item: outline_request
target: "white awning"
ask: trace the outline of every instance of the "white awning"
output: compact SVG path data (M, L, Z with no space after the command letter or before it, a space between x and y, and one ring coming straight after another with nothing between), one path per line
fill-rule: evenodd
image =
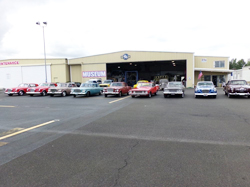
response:
M226 73L230 73L234 71L235 70L231 70L219 69L215 69L201 68L194 68L195 71L210 72L217 72Z

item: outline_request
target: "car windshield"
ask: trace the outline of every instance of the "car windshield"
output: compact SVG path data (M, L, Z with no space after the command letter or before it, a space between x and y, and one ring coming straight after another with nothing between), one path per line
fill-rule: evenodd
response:
M112 83L111 86L118 87L122 87L123 86L122 83Z
M56 86L59 87L67 87L67 84L63 83L60 83Z
M138 83L137 87L139 88L140 87L152 87L152 83Z
M235 81L231 81L231 83L229 84L234 85L247 85L247 82L243 80L239 80Z
M159 83L164 83L168 82L168 79L161 79L160 78Z
M198 83L198 86L213 86L213 83L211 82L202 82Z
M107 84L108 84L112 83L112 80L106 80L102 83Z
M42 83L38 85L42 87L45 86L43 87L48 86L50 85L47 83Z
M182 83L180 82L170 82L169 84L168 82L168 87L181 87L182 85Z
M18 87L28 87L28 84L19 84Z
M96 84L82 83L80 87L96 87Z

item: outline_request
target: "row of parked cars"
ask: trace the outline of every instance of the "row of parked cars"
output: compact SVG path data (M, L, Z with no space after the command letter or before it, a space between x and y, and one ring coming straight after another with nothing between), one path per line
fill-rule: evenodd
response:
M154 82L142 81L138 81L136 85L132 88L124 82L115 82L107 80L106 81L103 86L95 81L89 81L83 83L78 87L76 83L43 83L39 85L34 83L24 83L19 85L18 87L5 89L5 93L12 97L13 93L21 96L25 94L32 96L36 95L40 95L44 96L49 95L52 97L56 95L63 96L72 95L73 97L80 96L100 95L102 94L106 97L110 95L115 95L120 97L123 95L131 95L132 98L140 96L152 97L154 95L161 89L160 85L156 85ZM250 87L245 80L230 80L223 88L223 90L228 97L237 96L246 96L250 99ZM200 97L210 97L217 98L217 90L212 81L201 81L198 82L194 92L195 98ZM185 95L185 89L184 85L180 82L176 81L177 82L169 82L163 90L163 94L165 98L174 95L178 95L183 98Z

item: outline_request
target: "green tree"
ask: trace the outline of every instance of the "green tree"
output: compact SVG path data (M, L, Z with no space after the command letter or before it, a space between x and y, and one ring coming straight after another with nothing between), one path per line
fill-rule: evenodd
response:
M241 69L242 69L243 66L246 65L246 61L245 63L244 59L242 59L238 61L236 60L238 59L232 59L229 63L229 68L232 69L236 69L234 70Z
M250 66L250 61L248 61L246 65L246 66Z

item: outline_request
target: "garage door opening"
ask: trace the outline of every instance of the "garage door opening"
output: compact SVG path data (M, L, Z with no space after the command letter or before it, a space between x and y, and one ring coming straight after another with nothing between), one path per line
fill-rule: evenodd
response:
M133 86L139 80L144 80L153 81L157 83L158 83L159 79L167 79L170 81L181 81L185 78L186 80L186 60L174 60L170 61L139 62L121 63L107 63L106 67L107 71L107 79L111 79L118 82L123 81L127 82L130 86Z

